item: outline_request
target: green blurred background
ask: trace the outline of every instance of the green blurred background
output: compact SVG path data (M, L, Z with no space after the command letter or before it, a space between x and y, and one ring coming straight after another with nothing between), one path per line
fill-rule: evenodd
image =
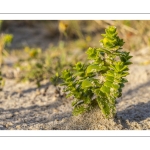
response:
M105 28L110 25L113 25L117 27L118 31L120 37L124 39L125 43L124 48L128 50L133 51L138 50L144 47L146 47L150 45L150 21L148 20L92 20L69 20L55 21L57 20L50 21L46 21L42 20L38 21L34 20L7 20L2 22L2 25L1 32L6 33L13 34L14 38L10 48L13 49L21 49L25 47L25 46L34 47L41 47L42 49L46 49L53 45L58 46L60 41L64 41L65 46L66 45L70 45L74 46L79 49L83 49L83 50L90 46L99 46L98 42L101 38L101 33L103 33Z
M7 66L15 68L14 74L14 78L25 81L27 80L31 81L35 81L38 86L40 86L40 82L45 79L49 79L55 82L58 78L53 76L60 74L62 70L68 68L72 68L75 63L79 61L87 62L85 51L90 47L99 47L100 45L99 41L102 37L101 34L105 32L104 29L111 25L116 26L119 37L123 39L125 43L123 47L125 51L136 52L146 48L150 47L150 20L5 20L0 22L1 29L0 33L1 37L4 34L9 34L13 35L13 39L11 43L5 47L7 54L5 57L5 61L3 61L3 66ZM3 76L7 76L7 72L6 74ZM149 63L150 61L146 61Z

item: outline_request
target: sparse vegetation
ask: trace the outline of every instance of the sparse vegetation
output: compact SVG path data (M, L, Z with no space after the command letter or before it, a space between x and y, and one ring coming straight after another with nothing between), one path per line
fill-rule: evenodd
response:
M0 90L2 90L3 85L4 87L5 82L2 76L2 72L1 72L3 60L3 55L6 55L7 53L5 49L5 48L8 44L9 46L13 38L13 35L9 34L2 34L1 32L0 37ZM2 21L0 21L0 29L2 25Z
M47 80L55 85L59 82L60 78L59 79L59 74L60 74L62 69L64 68L68 68L70 67L72 63L70 59L69 61L67 58L67 53L61 53L63 49L62 44L64 44L60 42L60 47L56 48L57 47L51 47L49 50L45 51L40 50L42 49L36 48L31 48L27 47L24 49L25 55L26 57L23 59L19 59L14 65L14 66L18 71L17 81L21 81L26 82L24 81L35 82L38 88L39 86L40 88L42 80Z

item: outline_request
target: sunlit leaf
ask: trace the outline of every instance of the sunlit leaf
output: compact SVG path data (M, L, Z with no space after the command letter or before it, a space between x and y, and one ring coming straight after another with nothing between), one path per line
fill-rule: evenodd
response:
M100 89L103 93L109 94L110 92L110 88L103 85Z
M83 90L84 88L88 88L94 86L94 82L93 81L89 79L85 79L84 81L83 79L82 86Z
M93 65L89 65L87 68L86 73L97 72L101 70L99 69L101 69L99 65L95 64L91 64Z

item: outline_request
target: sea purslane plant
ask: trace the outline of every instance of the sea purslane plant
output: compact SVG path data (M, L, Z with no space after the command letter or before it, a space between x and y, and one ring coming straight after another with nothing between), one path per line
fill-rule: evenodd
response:
M73 115L77 115L92 109L94 106L98 105L105 117L114 117L116 114L116 99L122 95L122 89L127 81L125 77L129 74L128 69L129 71L128 65L131 65L130 58L131 58L130 53L122 50L124 43L123 39L120 39L116 30L116 26L110 26L105 30L105 34L102 34L103 38L100 42L100 48L94 48L90 47L86 53L88 56L89 62L85 64L81 62L76 63L73 70L63 70L61 77L63 80L63 84L61 84L65 86L65 91L68 97L73 97L74 101L72 102L73 110Z

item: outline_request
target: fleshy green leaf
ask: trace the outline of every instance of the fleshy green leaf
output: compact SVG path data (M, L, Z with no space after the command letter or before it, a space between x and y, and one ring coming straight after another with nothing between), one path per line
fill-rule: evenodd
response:
M107 87L110 87L114 84L112 82L108 81L107 81L103 84Z
M117 84L113 84L112 87L117 90L118 90L120 86Z
M115 81L114 80L114 77L112 76L107 76L106 79L107 80L111 82Z
M95 64L91 64L93 65L89 65L87 68L86 73L97 72L101 70L99 69L101 69L99 65Z
M88 88L94 86L95 84L93 80L89 79L85 79L84 81L83 79L82 86L83 90L84 88Z
M77 106L79 107L75 107L73 110L73 115L76 115L74 116L81 114L86 111L88 111L86 110L88 109L83 106Z
M100 89L103 93L109 94L110 92L110 88L103 85Z
M106 100L99 97L96 99L99 106L101 110L106 117L110 115L110 109L108 104Z

